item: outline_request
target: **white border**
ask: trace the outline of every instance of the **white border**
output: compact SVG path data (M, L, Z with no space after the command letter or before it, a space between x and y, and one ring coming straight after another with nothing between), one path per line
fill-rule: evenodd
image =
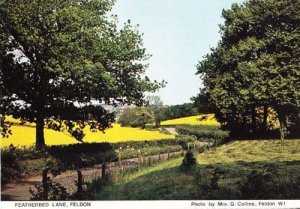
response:
M206 208L221 209L232 209L236 208L243 209L281 209L300 208L300 200L192 200L188 201L184 200L185 201L1 201L1 209L28 208L32 209L43 208L75 208L104 209L124 209L122 208L131 209L156 209L160 208L165 209L184 209L197 208L202 209Z

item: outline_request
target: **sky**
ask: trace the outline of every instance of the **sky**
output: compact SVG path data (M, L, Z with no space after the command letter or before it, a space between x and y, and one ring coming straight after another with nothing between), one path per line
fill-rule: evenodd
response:
M242 3L244 0L117 0L112 12L118 16L120 26L130 18L132 25L139 25L138 29L140 33L144 33L143 38L144 46L149 54L153 55L149 60L149 67L146 71L146 75L151 78L159 81L164 80L168 82L166 86L154 94L160 96L165 105L172 105L190 102L190 98L197 95L202 84L198 75L195 75L197 63L209 52L211 47L215 47L220 39L219 28L219 24L224 24L221 15L223 9L229 9L233 3Z

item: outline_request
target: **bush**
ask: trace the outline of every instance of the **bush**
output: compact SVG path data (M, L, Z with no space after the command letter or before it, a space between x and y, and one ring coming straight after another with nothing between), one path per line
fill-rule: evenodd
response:
M187 153L186 153L181 165L180 164L180 169L181 171L185 171L185 172L190 170L194 167L196 166L196 158L194 156L192 151L190 150L188 150Z
M214 142L215 145L223 143L229 136L229 132L221 130L218 126L213 126L195 125L178 125L180 126L176 126L176 130L178 133L183 134L194 135L198 140L202 140L212 142Z
M17 148L11 145L10 147L2 149L1 155L2 159L2 173L1 180L3 184L15 179L19 178L23 175L33 172L38 171L46 166L46 162L50 160L54 162L57 170L61 171L69 169L75 169L111 161L117 161L116 149L120 154L122 159L126 159L136 157L140 154L145 156L148 155L153 155L161 153L180 151L183 145L196 142L196 138L191 136L180 136L180 137L173 139L150 140L140 141L133 141L114 143L113 144L107 143L86 143L55 146L50 146L41 151L37 150L32 147L25 147Z
M23 167L20 165L19 156L16 152L16 150L17 148L12 145L11 144L8 148L1 151L1 183L4 184L12 180L14 180L21 177L23 172Z
M198 192L197 194L199 199L210 199L214 200L223 199L227 200L232 199L238 199L239 195L238 191L226 186L220 186L218 181L222 178L226 178L225 177L226 172L220 168L216 168L213 170L213 174L211 178L208 177L212 175L206 171L208 170L199 167L195 177L197 188L198 186Z
M30 199L33 200L68 200L70 196L67 191L65 187L64 187L60 184L56 182L53 182L48 176L47 179L46 185L40 184L39 185L35 185L36 190L35 192L32 188L28 189L32 196ZM45 185L47 189L45 192Z
M268 165L263 171L259 171L255 170L251 171L243 181L239 182L239 187L241 199L285 199L298 198L300 193L300 188L299 186L300 182L299 178L295 179L291 177L285 180L279 175L277 170L273 165Z
M116 157L114 150L114 148L111 144L107 143L84 143L80 144L73 144L69 145L51 146L46 148L49 155L56 159L61 166L61 169L72 169L84 167L102 163L110 160Z

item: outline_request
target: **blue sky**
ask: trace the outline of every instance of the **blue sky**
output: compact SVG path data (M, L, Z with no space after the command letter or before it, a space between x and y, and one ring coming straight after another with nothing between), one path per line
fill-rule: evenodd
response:
M229 9L232 3L242 3L244 0L117 0L112 12L118 16L121 25L129 19L133 25L139 24L139 31L144 34L143 38L144 46L152 56L149 61L149 68L146 73L151 79L164 80L168 82L167 86L154 94L161 97L164 103L168 105L181 104L186 102L190 102L190 98L198 93L201 82L199 76L195 75L196 71L196 64L201 60L204 55L210 52L210 48L216 46L220 38L219 29L218 25L223 23L221 16L223 8Z

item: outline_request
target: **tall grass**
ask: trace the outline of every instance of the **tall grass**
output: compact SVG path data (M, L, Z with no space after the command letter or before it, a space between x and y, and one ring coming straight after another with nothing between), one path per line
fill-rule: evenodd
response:
M294 199L299 197L300 187L300 140L287 140L286 146L282 147L278 142L273 143L271 140L235 141L209 150L202 153L197 156L198 167L188 172L181 172L179 168L183 158L179 158L160 163L155 166L142 169L134 173L124 176L122 181L114 185L110 185L103 190L94 194L94 199L115 200L169 200L192 199L280 199ZM256 193L252 194L254 190Z

